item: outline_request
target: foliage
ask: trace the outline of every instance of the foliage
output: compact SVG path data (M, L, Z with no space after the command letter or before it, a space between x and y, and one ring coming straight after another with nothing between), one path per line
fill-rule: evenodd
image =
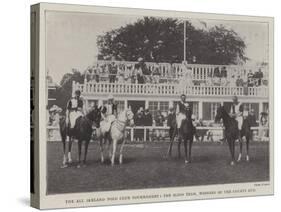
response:
M97 44L99 48L99 59L111 59L131 61L135 61L141 56L146 62L181 62L183 59L183 23L177 19L169 18L144 17L131 24L106 32L105 34L98 37ZM223 26L216 26L207 30L208 29L196 29L188 20L186 23L186 41L187 47L186 51L187 61L191 63L194 62L202 64L235 64L239 61L246 61L245 52L244 51L246 46L244 42L235 31L227 29ZM193 61L195 57L197 61Z

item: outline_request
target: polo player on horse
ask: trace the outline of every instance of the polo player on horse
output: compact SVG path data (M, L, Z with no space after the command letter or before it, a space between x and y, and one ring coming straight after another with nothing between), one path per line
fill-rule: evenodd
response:
M105 132L109 132L112 123L116 118L118 113L117 112L117 105L114 101L114 99L112 95L109 95L108 99L108 103L104 106L102 108L102 120L100 124L101 124L101 129L105 130Z
M245 110L243 103L239 102L237 96L233 96L232 101L232 102L230 110L230 117L231 117L237 121L238 125L239 134L238 136L239 142L242 142L242 133L241 133L243 125L244 119L247 118L248 114L248 111ZM240 161L242 156L241 152L240 151L237 161ZM247 159L248 161L248 157L247 155Z
M76 90L75 92L75 96L70 99L67 103L66 114L66 123L68 127L69 125L71 130L72 129L75 127L75 123L78 117L85 115L84 114L83 104L83 99L79 96L81 95L81 91L80 90Z
M176 119L178 132L180 128L183 120L185 119L189 119L193 121L192 122L194 121L194 117L192 113L192 111L189 104L186 100L186 95L184 94L183 93L180 97L181 99L179 103L177 104L176 111ZM193 123L193 126L195 129L194 125Z

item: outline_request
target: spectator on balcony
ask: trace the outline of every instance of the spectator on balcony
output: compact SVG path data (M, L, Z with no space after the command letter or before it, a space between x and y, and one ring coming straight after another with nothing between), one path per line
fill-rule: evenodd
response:
M221 76L220 70L219 67L215 67L214 70L213 75L214 79L215 77L220 78Z
M136 75L136 79L138 84L144 84L144 77L142 69L140 65L138 64L136 64L135 67Z
M221 75L219 67L216 67L214 70L213 74L212 83L214 86L220 86L221 84Z
M152 72L153 82L154 84L158 84L160 81L161 72L160 74L160 68L158 64L158 63L152 68Z
M94 76L93 69L92 68L88 68L86 71L85 76L86 82L90 82L94 81Z
M235 75L232 75L229 81L229 84L227 84L231 87L236 87L236 82Z
M221 77L222 78L227 78L227 70L225 66L223 66L221 70L221 75L220 73Z
M117 79L118 83L124 83L125 81L125 73L124 66L123 65L119 65L117 71Z
M247 81L248 87L253 87L254 85L254 73L253 75L252 70L249 70L248 74L247 75Z
M125 68L124 75L124 79L125 83L129 83L130 82L131 84L131 76L133 69L132 70L132 65L127 65Z
M236 81L236 86L239 87L243 87L244 83L242 78L239 76L238 77Z
M148 76L152 75L151 74L150 68L149 70L148 68L143 59L144 58L139 57L141 58L138 58L138 63L140 68L141 68L143 75Z
M152 116L148 108L146 108L144 112L144 119L143 117L144 126L152 126L153 122ZM150 130L148 129L146 129L146 141L151 141L150 134L149 136Z
M157 112L155 119L155 123L157 127L162 127L164 126L165 118L162 114L160 110L158 111ZM162 135L164 134L163 130L159 129L157 129L156 132L156 137L157 141L158 141L162 140L164 136Z
M102 82L103 81L108 82L109 80L109 64L105 64L101 66L101 72L100 77Z
M110 83L114 83L116 81L117 69L117 64L116 66L115 62L111 62L108 66L109 76L109 81Z
M263 77L263 73L260 67L257 73L256 71L255 75L254 73L254 78L258 79L256 81L256 86L260 86L261 84L262 79Z

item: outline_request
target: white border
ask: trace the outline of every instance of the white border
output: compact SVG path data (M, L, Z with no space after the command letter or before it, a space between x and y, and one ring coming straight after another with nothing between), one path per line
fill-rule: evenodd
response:
M273 49L273 18L267 17L247 16L229 15L215 14L197 13L173 11L134 9L106 7L88 6L76 5L56 4L40 3L40 37L39 78L40 88L39 111L39 123L45 126L46 116L46 98L45 100L46 85L45 52L46 48L45 41L45 12L49 11L77 12L100 13L109 14L143 16L143 15L152 16L165 16L183 18L188 16L188 18L204 18L220 20L243 21L265 22L269 24L269 71L270 80L269 87L270 93L269 97L270 117L270 182L264 182L264 186L254 187L255 183L245 183L218 185L169 188L155 189L130 190L122 191L98 192L69 194L51 195L46 195L46 178L47 174L46 169L46 149L46 131L45 127L41 127L39 130L39 135L40 149L39 153L40 169L39 173L40 185L40 209L51 208L77 207L90 206L137 203L149 202L172 201L201 199L235 197L246 196L269 195L273 194L273 166L273 116ZM234 189L239 190L255 188L256 192L247 192L239 193L207 195L189 198L185 197L167 199L162 197L155 199L147 199L135 201L126 201L121 200L115 201L109 201L85 203L65 204L65 200L70 199L78 199L97 198L120 195L125 195L158 194L166 192L171 193L175 192L210 191L223 191L228 189L232 190Z

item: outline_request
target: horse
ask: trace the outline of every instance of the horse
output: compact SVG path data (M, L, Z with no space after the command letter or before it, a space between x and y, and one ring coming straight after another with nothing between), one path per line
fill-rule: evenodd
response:
M100 108L99 108L95 106L94 108L90 110L90 112L85 115L80 117L76 119L75 125L73 129L70 129L69 123L67 126L66 122L65 117L60 120L60 132L62 140L63 146L63 151L64 155L62 168L68 167L67 166L66 145L66 141L67 135L69 138L68 159L68 163L72 163L71 154L71 150L73 138L78 140L78 163L77 168L81 168L81 154L82 144L84 140L85 142L85 148L83 161L83 165L86 166L86 159L88 150L88 146L92 135L93 129L92 127L95 122L97 128L98 127L101 119L101 115Z
M104 162L103 147L104 144L107 143L108 150L110 159L111 161L111 165L113 166L115 162L115 156L117 148L118 142L122 141L119 153L119 163L122 164L123 162L123 150L125 142L125 130L127 125L133 126L134 124L134 115L130 108L126 110L124 110L118 114L116 119L112 122L109 132L104 132L102 128L97 131L97 136L99 137L100 141L101 160L102 164ZM112 152L110 151L110 147L112 143Z
M191 163L191 153L193 141L194 133L195 135L195 130L191 119L184 119L182 122L181 126L179 130L179 135L178 149L179 157L181 156L180 153L180 148L182 140L182 138L184 142L185 158L185 164ZM187 154L187 143L189 140L188 157Z
M218 123L221 119L223 120L223 124L225 128L225 137L228 143L231 156L231 161L230 165L235 165L235 141L240 137L239 135L238 122L234 119L230 117L223 106L219 106L217 109L215 117L215 122Z
M179 129L177 127L176 117L175 115L171 121L170 130L169 135L170 133L170 143L167 154L170 158L172 154L172 147L176 136L178 136L178 158L181 158L181 152L180 147L181 149L182 138L184 142L185 156L185 163L187 164L191 162L191 151L192 149L193 139L195 132L193 124L191 118L183 120ZM187 143L189 140L189 144L188 157L187 154Z
M219 106L217 110L217 113L215 118L215 122L217 122L221 119L223 119L223 123L225 128L225 136L229 145L230 150L232 159L231 164L232 165L236 164L235 163L235 141L239 139L239 144L240 150L237 162L240 162L242 157L243 141L243 137L245 137L246 143L246 161L249 161L249 146L250 140L252 136L251 127L251 125L250 121L248 117L243 120L243 123L240 131L238 128L238 122L234 119L230 117L223 106Z

